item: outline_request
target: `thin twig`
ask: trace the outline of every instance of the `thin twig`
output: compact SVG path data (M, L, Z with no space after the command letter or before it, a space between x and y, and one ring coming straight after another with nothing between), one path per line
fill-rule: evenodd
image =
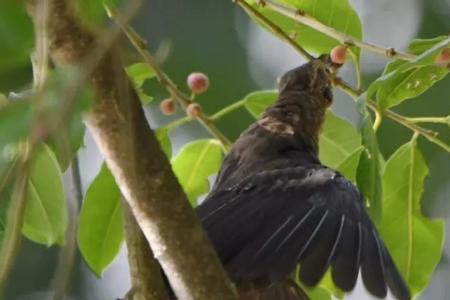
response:
M269 29L276 35L288 43L298 52L306 59L309 61L315 58L310 54L285 32L278 26L272 22L266 17L257 10L250 5L244 0L235 0L234 2L242 7L250 14L260 21Z
M360 41L355 42L354 38L341 33L319 22L313 18L305 15L279 4L274 3L268 0L258 2L262 5L266 5L271 7L271 4L287 12L292 16L304 18L311 21L310 23L304 23L304 24L324 33L336 33L340 38L335 38L344 42L353 41L356 46L370 50L376 49L375 53L389 54L386 56L409 60L416 58L412 55L398 52L392 49L388 49ZM369 101L368 105L378 116L376 128L380 125L381 120L381 116L385 116L423 136L444 149L449 152L449 146L437 138L435 132L426 129L415 124L420 122L402 116L390 110L381 110L375 102ZM262 23L273 31L301 54L303 55L302 50L299 50L297 42L288 35L278 26L260 13L253 7L243 0L234 0L237 4L241 6L254 16ZM355 99L362 95L362 91L354 88L339 77L333 77L333 84ZM224 113L221 111L212 116L211 119L215 120ZM449 121L446 118L445 122L439 119L439 123L445 123ZM329 29L329 31L323 32L319 28ZM336 35L330 35L332 38ZM228 112L225 108L226 113Z
M14 263L17 254L21 239L21 232L24 220L26 204L26 198L28 185L28 181L30 174L30 162L31 156L29 143L23 143L24 147L17 171L16 181L14 187L11 197L11 203L8 210L6 228L5 234L1 244L0 253L0 293L3 291L7 280Z
M54 287L53 300L60 300L64 299L64 296L70 283L70 279L73 272L73 268L75 264L77 256L77 245L76 241L78 225L77 221L81 204L83 199L83 194L80 171L78 157L75 155L70 166L72 186L72 195L68 199L69 222L66 234L66 244L61 250L57 269L54 279Z
M128 23L124 22L119 12L114 8L110 6L105 6L111 19L113 19L125 34L138 52L143 58L145 62L153 68L160 83L165 86L169 93L185 108L192 103L191 99L180 91L176 85L164 71L160 68L152 54L146 49L146 43ZM207 116L202 113L200 113L196 118L210 133L222 143L225 149L230 149L231 143L214 124Z
M442 124L446 124L450 126L450 116L446 116L448 117L410 117L406 118L408 122L413 123L431 123Z
M274 2L270 0L260 0L259 3L262 6L266 6L279 13L297 21L322 33L340 42L349 46L355 46L368 51L386 56L386 57L399 59L409 61L413 60L416 56L411 54L398 51L393 48L388 48L362 41L352 36L343 33L318 21L314 18L306 14L305 12L288 7Z

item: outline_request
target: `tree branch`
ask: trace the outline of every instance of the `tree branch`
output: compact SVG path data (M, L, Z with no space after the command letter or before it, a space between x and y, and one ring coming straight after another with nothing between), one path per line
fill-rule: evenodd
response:
M128 251L128 258L131 276L132 286L132 300L165 300L169 299L164 286L161 276L161 271L159 265L155 259L148 243L135 220L135 219L127 203L123 201L123 206L124 214L126 243Z
M142 56L144 60L151 68L155 70L159 82L166 87L167 91L178 101L183 108L186 108L192 101L189 97L185 95L179 90L177 86L164 71L160 68L152 54L146 49L146 42L140 37L136 31L125 22L120 14L114 7L106 6L109 16L115 21L125 34L138 52ZM201 124L216 138L222 143L226 151L231 147L231 143L214 124L206 115L201 112L196 118L200 124Z
M120 189L131 209L139 225L164 271L177 297L183 300L236 299L235 290L222 268L221 264L170 167L169 163L147 122L137 95L125 73L117 51L113 46L98 63L90 78L96 93L96 102L86 119L86 123L106 161ZM48 34L51 56L54 63L61 66L79 64L100 42L96 36L80 27L66 1L60 0L49 0L50 20Z
M310 27L335 39L343 44L350 46L356 46L374 53L380 54L390 58L393 58L410 61L414 59L415 55L398 51L393 48L387 48L366 42L360 40L354 37L341 32L320 22L314 18L301 11L276 3L270 0L260 0L259 5L268 7L275 11L309 27Z

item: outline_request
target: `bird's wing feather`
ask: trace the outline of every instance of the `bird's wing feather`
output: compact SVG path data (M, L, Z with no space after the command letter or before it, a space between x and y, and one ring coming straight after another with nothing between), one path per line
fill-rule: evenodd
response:
M396 297L403 300L410 299L409 292L380 237L365 211L361 194L354 185L335 171L320 166L316 168L295 167L261 172L250 177L235 186L213 193L197 208L197 212L224 265L233 278L260 278L269 277L276 280L288 276L300 262L300 278L303 283L313 286L319 282L327 270L331 265L333 282L345 292L354 289L360 267L365 287L374 295L380 297L386 296L388 286Z

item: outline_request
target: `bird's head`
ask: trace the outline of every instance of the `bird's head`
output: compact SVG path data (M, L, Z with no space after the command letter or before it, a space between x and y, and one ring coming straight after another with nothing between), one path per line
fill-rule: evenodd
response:
M330 73L325 62L321 59L315 59L299 67L293 69L285 73L279 80L278 88L281 95L286 94L303 92L309 94L316 101L320 101L320 103L316 103L327 107L332 104L333 96L330 81Z

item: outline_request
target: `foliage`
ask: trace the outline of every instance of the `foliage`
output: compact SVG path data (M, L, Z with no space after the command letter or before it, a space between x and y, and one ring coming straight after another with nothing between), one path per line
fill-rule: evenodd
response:
M431 220L422 214L421 209L424 180L428 173L427 163L421 153L417 141L420 134L449 152L449 147L426 129L415 125L403 116L393 118L395 122L414 130L413 138L388 158L386 165L378 144L384 137L377 135L377 126L370 109L377 111L376 121L380 121L379 115L392 116L391 108L401 105L425 92L448 74L449 69L435 63L442 50L450 48L450 40L446 35L433 38L412 40L407 51L413 56L410 60L397 55L386 66L384 72L370 84L365 94L361 95L356 87L348 93L354 97L361 96L355 106L360 108L360 124L352 124L331 111L327 113L320 139L320 158L323 163L338 170L357 185L367 199L367 206L399 268L415 295L419 294L427 285L442 254L444 235L443 221ZM82 84L81 71L75 69L51 70L43 91L29 94L21 99L11 99L0 93L0 244L4 230L8 204L12 201L10 174L17 174L16 158L28 148L23 145L34 145L22 232L29 239L44 246L63 245L68 221L66 198L62 175L82 146L85 128L82 122L82 115L88 111L94 96L88 85ZM187 122L192 118L182 118L154 131L166 156L193 206L210 190L209 179L218 172L228 146L214 122L236 109L244 107L254 118L258 118L277 98L277 90L264 90L252 92L210 117L201 113L199 117L213 134L212 138L194 140L187 144L173 157L170 130ZM286 35L292 37L290 41L316 54L326 54L341 42L321 29L326 26L352 39L363 40L361 20L347 0L317 0L313 1L283 0L276 1L315 19L319 25L309 26L296 21L255 0L245 0L247 11L254 21L272 32L276 26ZM123 241L123 225L120 192L110 171L105 164L87 190L79 218L78 245L84 259L95 274L100 276L117 255ZM33 40L31 21L27 18L23 7L18 1L6 0L0 3L0 32L3 36L0 51L0 73L24 66L32 50ZM146 61L129 65L126 70L144 106L154 100L143 85L161 73ZM97 26L105 21L106 17L102 1L83 0L78 3L78 10L83 17L83 21L90 26ZM331 295L342 298L344 294L333 286L328 274L317 288L307 289L312 299L331 299ZM349 50L359 74L360 47L351 46ZM196 102L195 96L186 96L180 90L170 95L178 100ZM46 126L61 115L70 119L63 119L65 126ZM449 119L430 117L431 122L450 124ZM80 85L75 94L69 93L75 82ZM168 85L168 81L160 80L161 85ZM267 18L268 22L259 16L256 12ZM108 0L109 5L119 1Z

